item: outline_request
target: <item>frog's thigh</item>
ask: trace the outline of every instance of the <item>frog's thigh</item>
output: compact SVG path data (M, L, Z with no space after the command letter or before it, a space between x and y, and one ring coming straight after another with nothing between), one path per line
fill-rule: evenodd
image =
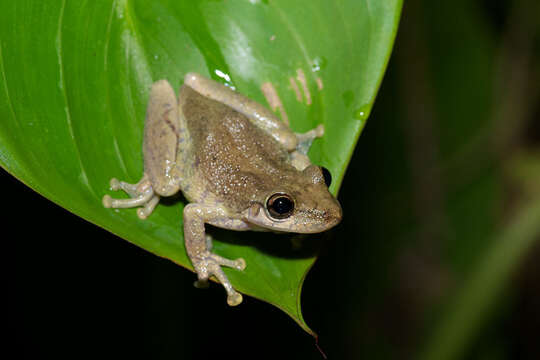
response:
M234 260L227 259L210 252L208 247L204 224L214 220L227 217L225 211L219 207L212 207L200 204L190 203L184 209L184 234L186 249L188 255L198 276L199 281L198 285L207 281L210 276L215 276L225 289L227 293L227 303L232 306L242 303L242 296L233 287L221 268L221 266L226 266L235 268L242 271L245 267L245 261L241 258Z
M290 130L288 126L284 123L271 111L257 102L221 84L196 73L188 73L184 79L184 83L192 88L204 96L229 106L249 118L251 122L268 133L285 148L290 151L294 150L297 146L298 141L296 135Z
M175 193L179 190L179 186L180 178L176 172L176 162L178 141L180 129L179 110L176 96L170 84L165 80L160 80L152 85L146 117L145 123L143 147L144 161L144 170L152 185L153 190L158 194L164 196L169 196Z

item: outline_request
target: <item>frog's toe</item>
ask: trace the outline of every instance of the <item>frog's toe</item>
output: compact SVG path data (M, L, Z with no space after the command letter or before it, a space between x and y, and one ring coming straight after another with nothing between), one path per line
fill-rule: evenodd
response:
M317 138L318 136L318 138L323 136L325 131L324 126L323 124L319 124L314 130L314 133Z
M110 183L110 188L112 191L116 191L120 189L121 188L121 184L119 180L115 178L111 178Z
M227 302L229 306L236 306L242 303L243 299L242 295L239 293L235 291L227 295Z
M199 258L193 261L194 269L199 279L193 284L198 288L205 288L210 276L214 277L224 288L227 294L227 303L231 306L236 306L242 302L242 296L233 287L221 268L221 266L225 266L235 268L242 271L245 266L245 261L242 259L232 260L226 259L214 254L208 252Z
M137 210L137 214L140 219L143 220L147 219L147 218L149 214L146 210L145 212L145 208L140 208L138 209Z
M208 279L204 280L198 279L193 283L194 287L198 288L199 289L205 289L209 287L209 284Z
M144 220L152 213L156 206L159 202L160 197L159 196L154 194L144 205L143 207L137 210L137 214L140 219Z
M108 195L104 195L102 199L102 203L105 208L111 208L112 206L113 199Z
M246 263L244 259L243 258L239 258L235 260L234 261L235 265L234 266L235 269L242 271L246 268Z

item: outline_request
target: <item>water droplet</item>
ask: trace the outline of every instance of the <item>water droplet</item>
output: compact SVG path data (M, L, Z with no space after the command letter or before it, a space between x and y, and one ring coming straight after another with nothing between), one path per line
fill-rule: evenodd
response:
M318 57L318 56L312 60L312 64L311 68L313 72L317 72L325 68L327 63L326 59L322 57Z
M216 69L215 72L216 75L221 78L230 83L231 79L229 75L225 73L220 70Z
M158 60L159 59L159 55L155 54L154 57L155 60Z
M370 106L368 105L364 105L354 110L353 115L354 118L361 121L365 121L368 118L370 110Z
M222 71L218 69L217 68L214 72L217 76L225 81L224 85L227 86L232 89L235 90L235 86L233 84L229 75Z

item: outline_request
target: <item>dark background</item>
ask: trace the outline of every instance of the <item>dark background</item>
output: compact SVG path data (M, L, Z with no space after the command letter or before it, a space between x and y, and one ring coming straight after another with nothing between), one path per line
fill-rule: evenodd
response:
M432 334L443 322L457 295L507 228L529 204L539 202L540 156L540 6L537 0L501 1L448 1L410 0L405 3L396 44L378 99L355 152L339 196L346 218L324 243L320 258L306 280L303 295L304 318L320 336L320 345L331 359L416 359L430 344ZM322 359L313 340L282 312L267 304L246 297L241 307L229 308L219 285L204 291L192 288L195 275L124 241L62 209L2 172L0 178L4 195L3 240L5 287L4 327L8 330L6 353L14 351L8 358L123 358L134 357L178 359L213 358L291 358ZM532 242L512 265L509 277L492 278L502 287L486 304L490 307L449 359L487 359L540 358L536 343L540 322L540 246Z

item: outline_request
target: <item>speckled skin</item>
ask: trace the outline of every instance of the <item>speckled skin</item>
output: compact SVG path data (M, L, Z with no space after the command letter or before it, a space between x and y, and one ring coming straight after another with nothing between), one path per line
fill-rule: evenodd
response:
M132 199L113 199L105 194L103 206L117 208L140 206L137 214L144 220L159 202L159 196L169 196L181 190L190 203L184 209L184 234L187 252L198 276L197 286L203 286L210 276L214 276L225 286L228 305L238 305L242 300L242 295L236 292L220 267L227 266L243 271L246 262L242 259L228 260L210 252L211 243L205 234L204 223L233 230L264 230L303 233L314 233L324 231L336 225L342 218L341 206L328 191L320 168L309 163L306 153L313 138L323 135L322 125L306 134L295 134L266 108L220 84L192 72L186 76L177 101L173 90L166 80L157 81L152 87L146 118L143 148L144 158L144 176L138 184L130 184L111 179L111 190L125 190ZM266 208L269 197L277 193L287 194L294 202L294 210L286 219L274 219Z

